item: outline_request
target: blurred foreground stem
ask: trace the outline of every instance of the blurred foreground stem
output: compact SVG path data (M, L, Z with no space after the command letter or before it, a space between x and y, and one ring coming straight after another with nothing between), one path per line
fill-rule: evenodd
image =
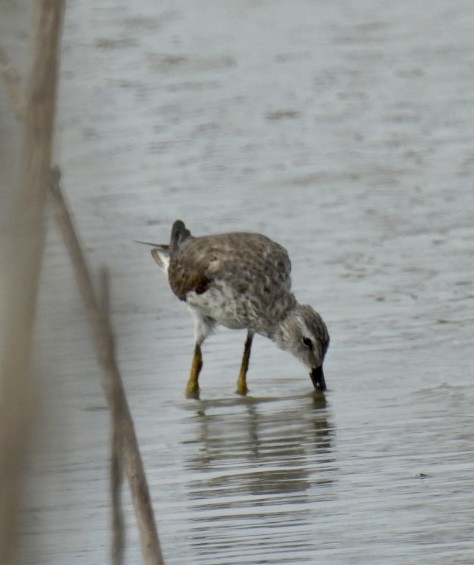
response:
M13 230L10 241L5 303L5 330L0 372L0 563L7 565L19 563L21 558L18 546L18 517L29 432L33 426L34 408L32 369L31 365L38 287L44 242L44 207L49 187L57 87L58 56L64 6L64 0L34 0L34 20L32 34L32 64L22 110L22 150L18 189L15 195L13 214Z

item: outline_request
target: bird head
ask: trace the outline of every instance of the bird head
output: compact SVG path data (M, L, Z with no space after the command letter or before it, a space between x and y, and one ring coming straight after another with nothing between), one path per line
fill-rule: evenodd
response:
M329 345L329 336L327 328L321 317L311 306L297 304L280 323L274 335L274 340L280 348L290 352L304 364L310 370L310 377L315 388L324 391L326 386L323 370L324 358Z

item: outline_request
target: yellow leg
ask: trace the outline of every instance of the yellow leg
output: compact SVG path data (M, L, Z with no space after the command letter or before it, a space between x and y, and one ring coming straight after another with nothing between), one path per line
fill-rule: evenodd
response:
M196 344L195 347L192 362L189 378L186 387L186 396L189 397L194 398L198 397L199 391L199 375L203 365L202 358L202 354L200 345Z
M239 375L237 381L237 392L242 395L246 395L248 391L247 382L247 373L249 365L250 356L253 337L253 332L249 331L247 337L245 344L244 349Z

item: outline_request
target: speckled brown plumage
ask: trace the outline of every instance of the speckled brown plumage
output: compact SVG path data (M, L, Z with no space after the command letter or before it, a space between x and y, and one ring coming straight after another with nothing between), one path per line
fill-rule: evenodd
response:
M193 305L196 301L194 293L201 295L206 291L221 292L223 285L228 289L229 299L232 297L233 304L221 304L224 311L232 309L233 314L228 313L234 319L234 323L222 324L231 327L252 327L258 332L268 333L269 320L279 319L287 309L293 305L294 299L290 292L291 284L290 274L291 264L286 249L261 234L236 232L186 239L174 253L170 253L170 262L168 272L170 287L177 297ZM217 316L216 322L221 322Z

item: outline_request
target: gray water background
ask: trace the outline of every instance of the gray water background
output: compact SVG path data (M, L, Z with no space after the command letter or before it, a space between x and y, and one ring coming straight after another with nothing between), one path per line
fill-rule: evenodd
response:
M112 273L113 313L120 365L141 446L167 564L327 563L332 564L474 564L473 276L474 272L474 5L468 0L422 2L346 1L130 2L105 0L100 3L69 2L64 31L56 154L63 171L63 183L92 268L106 264ZM38 352L42 398L40 446L31 467L22 538L30 564L104 564L108 554L108 417L87 325L66 253L51 223L40 297ZM166 242L173 219L183 218L195 234L233 230L261 231L283 244L292 257L294 288L297 298L316 307L327 321L332 339L325 370L329 390L324 401L312 393L310 380L298 362L262 338L255 339L247 399L233 393L245 334L222 330L205 342L201 400L186 400L183 393L192 351L192 320L185 308L174 298L146 250L133 244L134 238ZM13 59L25 59L25 35L14 30L20 20L17 3L4 0L1 35L10 39ZM142 562L130 500L124 495L129 525L127 563ZM13 127L2 98L3 127ZM15 145L2 139L3 157Z

